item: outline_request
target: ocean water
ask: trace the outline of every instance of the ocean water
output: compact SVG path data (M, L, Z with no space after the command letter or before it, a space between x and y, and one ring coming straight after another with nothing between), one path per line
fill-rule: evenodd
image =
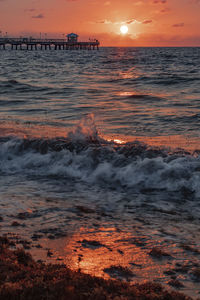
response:
M60 256L66 264L75 269L79 268L89 273L100 276L114 275L103 270L110 266L119 264L131 268L136 275L133 281L156 280L167 285L170 278L165 272L172 269L177 279L185 286L181 289L191 295L196 295L199 290L193 270L199 266L200 236L200 137L199 133L200 109L200 48L101 48L100 51L0 51L0 203L1 229L3 233L17 234L52 248L55 257ZM150 248L159 246L169 252L172 259L157 263L149 254ZM187 272L176 271L179 266L185 266ZM13 220L19 224L13 225Z

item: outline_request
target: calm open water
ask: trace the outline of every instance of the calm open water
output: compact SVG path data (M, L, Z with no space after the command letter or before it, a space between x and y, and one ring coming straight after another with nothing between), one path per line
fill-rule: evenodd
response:
M84 271L97 275L106 276L104 268L116 263L131 268L139 281L153 279L166 284L169 279L164 272L170 269L174 270L178 263L187 266L187 272L183 274L176 272L176 277L184 284L183 291L195 296L199 290L193 270L199 264L200 238L200 151L199 133L200 113L200 48L102 48L98 51L0 51L0 215L2 219L1 228L3 233L12 232L17 233L29 239L35 234L53 248L56 255L61 255L66 263L75 269L80 268ZM153 246L162 247L170 253L172 259L159 264L147 254ZM51 241L68 235L61 247ZM92 244L87 241L99 241L99 246ZM13 220L19 222L18 226L12 226ZM76 258L83 254L82 262ZM189 245L191 249L187 248L183 245Z

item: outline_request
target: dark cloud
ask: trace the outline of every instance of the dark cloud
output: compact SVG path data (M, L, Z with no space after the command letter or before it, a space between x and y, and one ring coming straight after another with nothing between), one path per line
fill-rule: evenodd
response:
M37 10L34 8L29 8L31 9L26 9L23 11L28 12L35 12ZM0 0L0 1L1 1L2 0Z
M185 24L183 23L176 23L178 24L173 24L172 27L184 27Z
M115 22L110 20L104 19L102 20L98 20L94 23L101 24L105 24L109 25L107 24L121 25L125 24L130 25L136 23L141 23L139 22L135 19L125 20L127 21ZM95 22L91 22L89 23L93 23Z
M167 8L163 8L162 10L159 11L162 13L167 13L171 11L171 9L166 7Z
M135 19L131 19L131 20L126 21L126 24L130 25L131 24L135 23L137 21Z
M113 23L109 20L105 19L103 20L98 20L94 23L101 24L109 24Z
M32 16L32 18L39 19L43 19L44 17L44 15L42 14L37 14L39 15Z
M141 23L144 24L149 24L153 22L153 20L145 20Z
M167 3L167 0L154 0L153 3L156 4L163 4Z

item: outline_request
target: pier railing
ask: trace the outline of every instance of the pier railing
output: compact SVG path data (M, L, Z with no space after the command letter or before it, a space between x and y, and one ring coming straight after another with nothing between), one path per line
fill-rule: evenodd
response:
M64 39L46 39L24 38L15 38L3 37L5 38L0 38L0 49L7 49L7 46L10 46L11 49L20 50L24 49L31 50L38 50L38 46L42 51L42 49L49 50L53 48L56 50L72 50L85 49L92 50L99 49L100 42L97 40L91 40L83 42L80 42L76 41L72 42L67 41Z

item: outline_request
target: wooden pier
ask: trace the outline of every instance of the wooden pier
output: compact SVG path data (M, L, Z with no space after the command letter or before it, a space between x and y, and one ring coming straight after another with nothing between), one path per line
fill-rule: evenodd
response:
M15 38L3 37L5 38L0 38L0 50L4 50L8 49L15 50L52 50L50 49L57 50L99 50L100 41L96 40L90 40L86 42L73 41L62 39L44 39L22 38Z

